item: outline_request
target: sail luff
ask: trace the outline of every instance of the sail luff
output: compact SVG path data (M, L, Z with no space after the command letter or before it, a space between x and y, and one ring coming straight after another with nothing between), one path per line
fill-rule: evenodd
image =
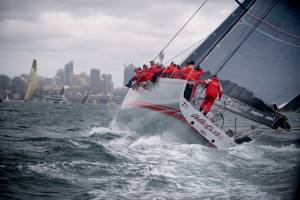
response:
M251 100L242 98L233 95L228 91L223 93L233 99L241 101L240 104L246 104L250 106L250 111L256 112L244 112L242 116L265 125L275 128L279 126L283 128L290 128L284 115L275 111L267 105L271 103L281 102L277 99L282 98L282 94L274 96L285 86L296 85L300 82L295 80L295 75L300 71L291 71L296 68L298 50L289 46L284 43L276 43L277 40L274 41L255 31L257 27L262 29L264 28L267 34L275 29L270 30L270 24L280 30L273 34L275 38L284 39L285 35L296 35L297 31L292 25L299 24L298 16L295 11L296 7L290 7L295 12L288 12L287 7L295 4L290 0L286 2L277 0L271 1L244 1L249 4L246 11L240 6L210 35L208 39L199 46L183 63L193 60L198 64L205 66L209 66L213 72L218 72L225 66L221 72L220 78L236 82L241 87L253 92L253 96ZM288 27L280 16L294 17ZM262 20L254 19L246 16L247 12L250 8L253 15ZM260 119L251 115L259 113L253 109L258 109L260 115L265 117ZM268 27L261 26L264 19L270 22ZM285 82L280 81L282 76L286 77ZM245 26L245 21L251 25ZM291 92L290 86L289 95L296 92ZM278 82L282 82L282 86L277 84ZM293 80L286 79L291 76ZM288 68L288 71L282 70ZM242 115L239 112L235 114ZM289 98L287 94L285 98ZM291 82L293 84L287 85Z
M218 69L215 74L219 74L219 73L230 59L241 47L243 44L256 29L261 23L262 22L261 20L257 20L256 22L249 32L244 35L243 38L230 53L230 50L229 53L225 58L226 58L221 64L218 68ZM280 0L277 0L272 6L267 9L263 15L262 19L264 19L274 7L279 1Z
M27 88L25 96L24 101L31 101L32 99L32 97L37 87L37 64L36 60L34 60L31 68L30 76L28 80Z
M227 34L236 24L246 13L255 2L257 0L246 0L241 4L244 6L239 6L219 27L194 51L191 55L187 57L181 65L181 66L185 65L188 61L194 60L196 65L199 65L222 40Z
M268 104L280 104L288 101L296 96L300 93L299 81L300 71L298 65L300 61L300 51L299 46L300 42L297 35L300 35L299 29L300 21L300 5L293 0L274 0L270 1L260 0L256 0L255 4L251 8L224 38L220 42L201 63L204 69L210 70L215 73L221 66L225 66L220 72L220 78L233 81L253 92L255 96L263 100ZM248 12L250 13L257 18L249 17ZM200 54L193 57L202 57ZM268 22L268 25L262 22Z

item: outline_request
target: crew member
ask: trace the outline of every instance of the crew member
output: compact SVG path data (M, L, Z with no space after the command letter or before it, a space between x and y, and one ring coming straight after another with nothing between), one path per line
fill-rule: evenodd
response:
M181 69L179 65L174 64L172 67L172 72L171 70L172 74L171 72L171 78L178 79L180 78L180 71Z
M218 97L218 100L220 100L222 96L222 88L219 80L217 76L218 75L214 75L213 74L212 79L208 79L204 81L200 82L203 83L205 85L206 89L206 94L205 98L202 103L200 107L200 113L203 109L204 110L203 114L206 115L210 110L216 98Z
M139 79L142 72L141 68L139 67L138 67L133 71L135 71L135 75L130 79L126 85L129 89L130 87L131 89L133 81L137 81Z
M184 93L184 97L188 100L189 100L194 96L195 90L198 84L199 82L200 84L200 78L204 73L203 69L198 65L199 66L194 66L194 67L187 77L184 78L188 81L188 82L186 86L185 92Z
M193 71L194 66L195 62L193 61L188 62L180 71L179 74L180 74L180 78L183 79L187 80L187 79L192 71Z
M173 62L172 61L168 67L167 67L163 73L163 77L167 77L171 78L172 73L176 66L177 65Z
M204 70L198 65L199 66L195 66L194 68L186 78L186 80L190 81L194 81L195 83L195 84L199 82L200 78L204 73Z
M158 71L158 65L153 62L155 61L150 61L150 65L149 70L151 73L156 74Z
M153 73L149 70L147 65L145 64L144 63L142 71L137 81L136 80L136 84L142 83L145 82L152 80Z
M140 76L142 72L142 69L139 67L135 69L135 75L130 79L133 81L137 81Z

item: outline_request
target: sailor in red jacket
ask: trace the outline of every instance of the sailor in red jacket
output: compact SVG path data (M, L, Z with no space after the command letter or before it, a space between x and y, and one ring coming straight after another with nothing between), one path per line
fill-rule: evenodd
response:
M165 67L165 71L164 69L162 76L163 74L163 77L170 77L173 71L175 65L176 68L176 64L173 62L171 62L169 66L168 65L166 69Z
M150 65L149 70L152 74L156 74L158 71L158 65L153 62L155 61L150 61Z
M204 70L198 65L199 66L194 66L194 68L186 78L186 80L190 81L194 81L195 83L199 83L200 77L204 74Z
M142 69L139 67L135 69L135 75L130 79L133 81L137 81L139 78L142 72Z
M172 68L171 78L177 79L180 78L180 69L181 71L180 67L181 66L179 66L175 64L174 64Z
M141 68L139 67L134 70L135 71L135 75L130 79L126 85L127 87L131 88L133 83L133 81L137 81L139 79L142 72Z
M147 65L144 64L143 67L142 71L137 81L136 80L136 84L142 83L144 82L151 81L152 79L153 73L149 70Z
M181 79L185 79L186 80L189 76L193 70L195 62L193 61L188 62L182 69L181 69L179 73L180 73L181 77Z
M203 114L206 115L210 110L216 98L219 97L218 100L220 100L222 96L222 88L219 80L217 76L218 75L213 75L212 79L208 79L202 82L204 85L205 83L206 90L206 94L205 98L202 103L200 107L200 113L203 109L204 110Z

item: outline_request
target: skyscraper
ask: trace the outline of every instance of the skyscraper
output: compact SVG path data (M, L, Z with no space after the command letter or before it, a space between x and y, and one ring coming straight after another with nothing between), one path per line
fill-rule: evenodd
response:
M135 73L135 68L133 64L128 65L126 66L125 64L124 73L124 87L128 82L131 78L132 78Z
M54 78L55 82L58 86L62 86L64 83L64 70L62 69L57 69L57 70L56 74Z
M71 86L72 79L73 75L73 61L68 62L70 63L65 64L64 69L64 84L70 86Z
M98 69L91 69L90 74L90 87L92 92L97 93L100 89L100 70Z
M101 76L102 84L102 91L100 91L104 93L102 94L109 95L111 94L113 89L112 76L111 74L104 74Z

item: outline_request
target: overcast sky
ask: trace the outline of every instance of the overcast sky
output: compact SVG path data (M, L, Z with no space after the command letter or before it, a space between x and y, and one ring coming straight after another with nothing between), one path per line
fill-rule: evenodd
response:
M74 73L85 72L89 74L91 68L99 68L102 73L112 73L114 85L118 87L122 86L124 64L132 63L137 66L147 63L156 56L172 37L188 19L200 6L205 0L0 0L0 74L6 74L12 77L24 73L29 73L32 61L36 57L38 64L38 72L39 76L53 77L58 69L71 60L74 60ZM165 51L165 62L180 52L196 43L214 30L237 6L234 0L209 0L169 47ZM183 58L182 56L174 60L179 63Z

